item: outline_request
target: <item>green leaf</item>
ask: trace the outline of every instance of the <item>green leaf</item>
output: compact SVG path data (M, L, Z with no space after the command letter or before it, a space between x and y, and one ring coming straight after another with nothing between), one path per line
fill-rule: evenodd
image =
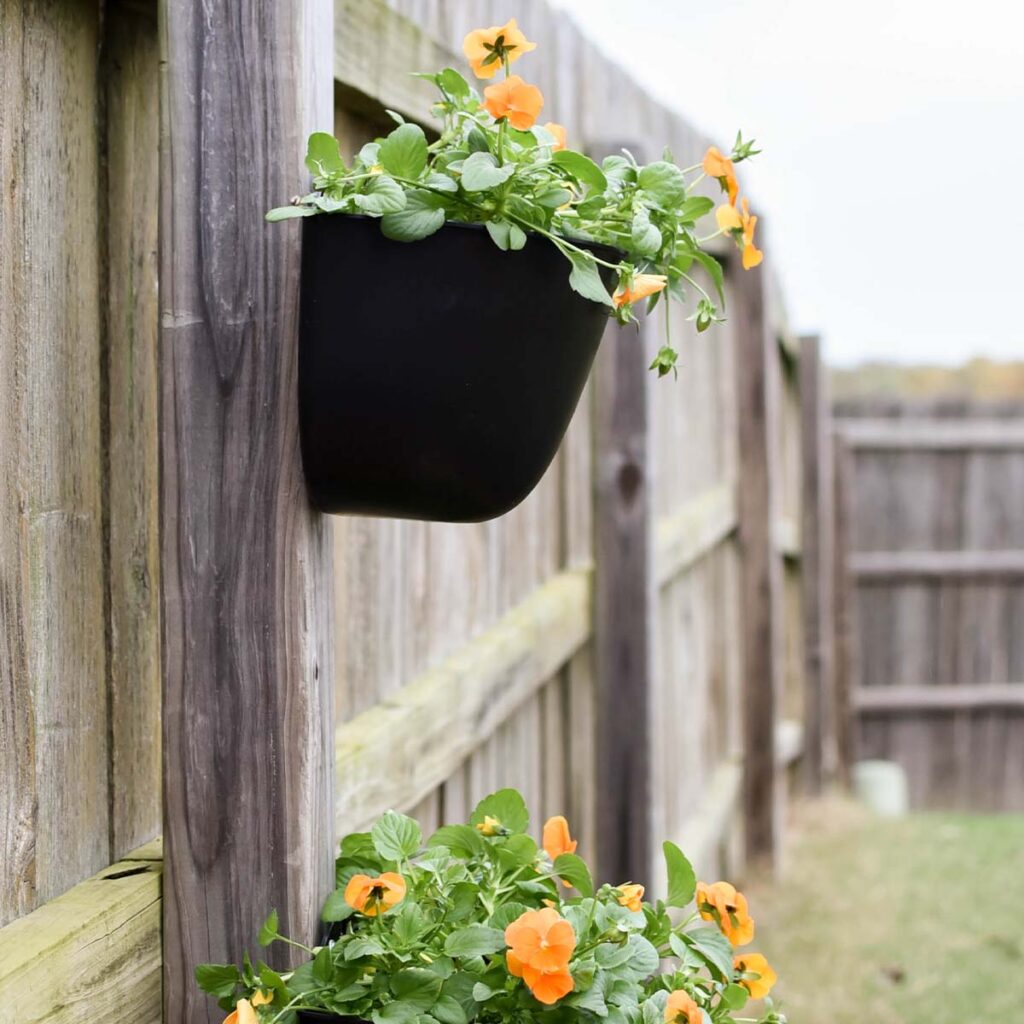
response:
M494 953L504 949L506 945L503 931L480 924L472 924L451 933L445 941L445 953L454 957L479 956Z
M498 848L498 854L503 866L510 869L531 864L536 860L538 849L536 841L530 836L524 833L517 833L507 837L505 841Z
M720 302L725 303L723 270L721 265L714 257L699 249L692 253L695 260L707 271L715 286Z
M380 145L379 161L386 171L397 177L414 180L420 177L427 164L427 141L423 130L417 124L403 123L389 134Z
M371 1018L374 1024L407 1024L412 1021L418 1016L420 1011L416 1006L405 1003L396 999L379 1010L374 1011Z
M662 846L666 863L668 886L667 905L675 907L683 908L693 900L696 884L694 869L679 847L667 840Z
M471 153L481 152L484 153L490 153L490 146L487 135L479 126L474 126L467 135L467 144Z
M443 90L451 96L458 99L464 99L470 95L471 89L465 78L455 69L446 66L437 77L438 83Z
M473 993L477 980L476 976L464 971L456 971L445 980L442 990L442 998L447 997L454 998L462 1007L468 1018L476 1014Z
M605 175L601 168L591 159L580 153L566 149L554 153L552 161L565 170L578 181L588 185L600 192L605 191L608 183Z
M549 209L556 209L569 202L572 198L572 194L569 190L559 187L554 187L543 190L534 197L535 202L539 205ZM599 201L599 207L604 204Z
M468 919L475 911L479 894L479 887L471 882L460 882L453 886L450 892L453 906L448 916L451 921L462 921Z
M610 155L602 161L603 170L608 180L616 184L621 184L635 181L637 176L635 168L631 162L621 155Z
M524 904L512 901L498 906L488 921L488 925L503 932L511 922L515 920L529 909Z
M443 1024L467 1024L468 1016L462 1005L453 995L441 995L430 1009L431 1015Z
M646 210L640 210L634 217L631 228L631 238L634 249L641 255L652 255L658 252L662 244L662 236L660 231L650 220Z
M426 929L427 925L425 914L418 905L411 901L404 901L397 911L391 914L393 933L400 943L406 947L411 946L423 933Z
M560 878L574 886L584 897L593 897L594 893L593 883L590 872L585 862L577 854L565 853L555 859L553 867L554 873Z
M229 998L233 996L237 985L241 983L242 979L237 967L233 965L202 964L195 967L195 975L196 981L201 990L217 998Z
M340 856L346 858L359 861L367 859L376 860L377 854L372 841L372 835L368 832L357 832L346 835L340 843Z
M693 947L721 980L728 981L732 979L733 965L733 951L729 940L716 928L701 928L693 931L681 933L681 938Z
M261 946L266 946L278 936L279 921L277 910L272 910L264 923L261 927L258 934L258 941Z
M513 224L510 229L509 238L509 246L510 250L515 251L521 250L525 245L527 241L527 234L517 225Z
M317 214L318 210L315 207L303 205L291 205L272 209L265 214L265 220L268 222L275 222L293 218L298 218L311 216Z
M604 972L598 972L595 976L593 983L584 991L578 992L567 1001L573 1006L587 1010L602 1018L608 1016L608 1010L605 999Z
M676 212L677 218L684 223L693 223L711 211L716 206L713 199L702 196L694 196L686 199Z
M309 136L305 161L307 167L311 174L321 177L336 173L344 172L345 166L340 154L339 141L332 135L325 132L314 132Z
M566 254L572 265L572 269L569 279L570 286L577 292L588 299L609 306L614 306L613 301L600 277L595 263L578 252L567 251Z
M381 857L387 860L398 862L408 858L418 851L422 838L420 827L416 821L405 815L389 810L372 826L371 833L374 846Z
M458 191L458 184L454 179L447 175L442 173L432 172L424 180L423 184L433 189L448 193L453 193Z
M457 824L440 827L428 840L428 848L441 847L448 849L454 856L465 859L484 853L485 847L485 841L477 830L469 825Z
M511 226L508 222L502 221L489 221L485 223L485 227L494 244L502 251L508 251L509 247L509 237Z
M367 936L355 935L344 944L344 955L347 962L369 956L375 956L384 952L384 948L378 940Z
M384 215L381 221L382 234L391 239L406 242L416 241L431 235L441 228L445 221L444 201L440 196L420 190L413 190L406 194L406 207L398 212Z
M353 908L344 900L344 889L335 889L328 895L321 912L321 920L325 922L337 922L345 920L351 916L354 912Z
M630 949L630 956L626 962L629 971L636 980L641 980L656 972L660 963L658 952L651 942L643 936L638 934L630 934L627 945Z
M740 1009L745 1005L749 998L749 994L746 988L741 985L730 983L723 990L721 994L721 1004L731 1011Z
M434 1003L440 994L443 978L424 968L410 967L397 971L391 978L391 989L396 997L422 1011L428 1010Z
M680 206L686 199L685 179L681 171L675 164L664 161L657 161L640 169L638 176L638 186L665 209L674 209Z
M314 980L323 985L329 984L333 981L334 973L334 966L329 946L323 946L315 956L313 960L313 976Z
M356 204L363 213L378 215L397 212L405 208L406 204L406 194L400 185L387 175L380 174L372 177L369 181L366 194L358 194L353 197Z
M498 166L496 159L490 153L476 152L470 155L463 164L461 183L464 190L468 192L475 192L493 188L507 181L514 172L514 165L510 164Z
M479 802L472 813L470 820L471 825L483 825L487 817L495 819L503 830L516 833L527 832L529 827L529 814L522 796L515 789L505 788L489 795Z

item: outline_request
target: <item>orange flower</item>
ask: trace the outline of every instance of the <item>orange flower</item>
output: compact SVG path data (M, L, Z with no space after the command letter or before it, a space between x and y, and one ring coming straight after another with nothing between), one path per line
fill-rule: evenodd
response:
M552 151L559 151L567 148L567 133L565 127L559 124L552 122L547 122L542 126L555 138L555 142L552 147Z
M400 902L406 894L406 883L401 875L393 872L386 872L375 878L362 874L353 875L346 886L344 898L348 905L367 916L373 917L380 913L385 913Z
M247 999L239 999L236 1004L236 1009L229 1014L225 1019L223 1024L258 1024L258 1019L252 1003Z
M497 121L505 117L511 125L520 130L527 130L535 123L543 104L543 97L538 87L525 83L518 75L513 75L503 81L484 89L484 106Z
M640 911L642 908L642 901L645 891L644 885L629 883L625 883L617 887L620 895L618 899L619 904L626 907L632 911Z
M685 990L675 990L669 994L664 1011L664 1020L670 1024L674 1024L678 1021L687 1024L703 1024L703 1017L702 1012L692 997Z
M542 838L542 844L545 851L552 860L565 853L575 853L577 846L577 842L571 838L568 823L564 816L559 815L549 818L543 827Z
M618 307L635 302L652 294L659 292L666 287L667 277L662 275L636 274L633 279L632 284L628 287L619 286L613 295L614 306Z
M554 908L546 907L540 910L526 911L505 929L505 940L509 947L506 959L509 972L515 977L521 977L537 1000L549 1006L573 990L573 979L567 967L576 945L576 936L571 924L560 916Z
M760 999L768 994L777 980L777 975L763 955L754 953L734 957L734 969L739 975L737 982L748 990L751 998Z
M742 252L742 263L745 269L750 269L760 264L763 259L763 253L754 245L754 234L758 218L749 214L749 201L744 197L741 201L741 212L729 205L719 206L716 212L716 219L720 230L732 233L740 244Z
M525 53L535 49L536 44L528 41L525 36L517 27L516 19L511 19L506 25L474 30L467 34L463 42L463 51L475 75L479 78L490 79L503 64L505 59L512 63Z
M715 921L733 946L742 946L752 941L754 934L754 920L750 917L746 898L727 882L721 881L712 884L698 883L696 893L696 906L703 920Z
M717 147L711 146L705 154L702 164L704 172L709 176L717 179L723 191L728 193L730 205L735 205L739 187L735 174L732 160L721 153Z

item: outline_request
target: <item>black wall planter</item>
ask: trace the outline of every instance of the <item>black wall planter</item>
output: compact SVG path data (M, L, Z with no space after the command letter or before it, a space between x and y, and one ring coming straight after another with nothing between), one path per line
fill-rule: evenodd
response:
M297 1013L298 1024L369 1024L371 1023L356 1017L335 1015L327 1012L304 1010Z
M303 220L299 386L300 431L304 468L312 503L325 512L464 522L490 519L513 508L532 490L553 458L577 404L608 318L606 309L577 295L568 285L569 264L546 239L531 237L521 252L500 252L481 226L449 223L431 237L411 244L385 239L375 219L343 215L320 215ZM621 258L615 250L594 244L594 252L612 263ZM602 271L610 288L614 272Z

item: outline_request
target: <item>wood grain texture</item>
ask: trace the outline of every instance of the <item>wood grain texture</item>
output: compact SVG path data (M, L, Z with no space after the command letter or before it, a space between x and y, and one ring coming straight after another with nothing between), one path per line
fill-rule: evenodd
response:
M734 483L725 483L712 487L686 502L677 513L658 520L655 534L656 570L659 584L664 585L703 557L713 548L731 536L737 527L736 490Z
M853 691L852 702L857 711L867 713L929 711L952 711L959 708L1024 708L1024 683L972 683L950 684L866 686Z
M158 842L139 849L21 919L0 930L0 1003L4 1008L5 1019L23 1024L87 1024L99 1018L153 1024L161 1023L161 967L160 916L161 862Z
M111 798L111 859L119 858L160 832L161 819L159 560L159 492L157 346L157 238L159 175L159 53L155 4L109 3L105 13L103 63L106 121L106 346L108 425L107 447L109 640L109 715Z
M101 455L99 265L99 154L96 137L98 18L95 3L5 3L0 14L0 615L0 765L4 780L0 793L0 924L32 909L109 862Z
M744 694L743 699L745 844L749 858L771 862L778 848L781 781L778 777L774 747L783 642L781 612L782 590L781 562L773 544L772 525L777 498L773 491L774 435L778 396L773 370L777 349L766 320L763 278L759 273L736 273L732 311L739 337L736 361L740 466L738 486L739 534L743 587Z
M863 551L851 553L849 561L850 571L863 582L901 578L1015 578L1024 577L1024 550L963 550L959 551Z
M449 778L476 748L486 743L496 730L571 658L591 633L590 572L583 569L562 573L541 587L495 625L438 666L340 726L335 735L337 790L336 829L338 836L365 825L386 808L412 806ZM517 759L509 759L505 767L514 771Z
M867 418L849 418L838 421L838 427L853 449L878 450L986 451L1019 450L1024 449L1024 425L1012 420L980 418L956 419L930 417L921 419Z
M813 795L820 793L834 759L832 717L833 615L833 495L832 491L830 422L826 391L827 383L821 357L820 339L815 335L801 338L799 369L801 403L802 493L802 565L804 658L804 721L805 748L802 775L805 790Z
M274 4L218 3L201 9L183 0L164 0L161 7L163 76L161 158L160 282L161 286L160 388L164 742L164 831L167 872L164 904L165 1018L170 1023L221 1020L220 1011L194 987L193 966L206 960L239 962L270 907L278 909L282 930L302 941L314 939L322 898L332 885L331 604L329 531L308 505L301 475L296 409L297 331L300 237L296 224L266 226L262 213L301 188L305 133L331 127L331 3L303 0Z
M634 346L621 343L622 330L613 322L606 331L594 368L594 645L597 728L594 740L599 751L596 784L598 793L596 871L601 881L644 877L651 858L649 805L651 788L649 723L654 593L646 361L639 358ZM602 147L606 153L622 147Z

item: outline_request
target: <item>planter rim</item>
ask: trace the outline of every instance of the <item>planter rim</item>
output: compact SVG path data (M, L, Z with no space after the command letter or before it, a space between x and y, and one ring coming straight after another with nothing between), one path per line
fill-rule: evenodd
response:
M607 243L575 237L566 237L566 241L584 248L593 250L599 255L605 254L617 262L624 261L626 257L624 252L616 247ZM343 218L354 220L380 222L381 218L366 214L351 213L342 211L328 212L321 211L312 216L319 218ZM473 222L450 220L446 219L439 231L449 227L474 231L479 233L486 231L486 225L482 222ZM549 239L533 230L525 230L526 237L536 239L543 243L552 244ZM415 246L417 242L398 242L398 244Z

